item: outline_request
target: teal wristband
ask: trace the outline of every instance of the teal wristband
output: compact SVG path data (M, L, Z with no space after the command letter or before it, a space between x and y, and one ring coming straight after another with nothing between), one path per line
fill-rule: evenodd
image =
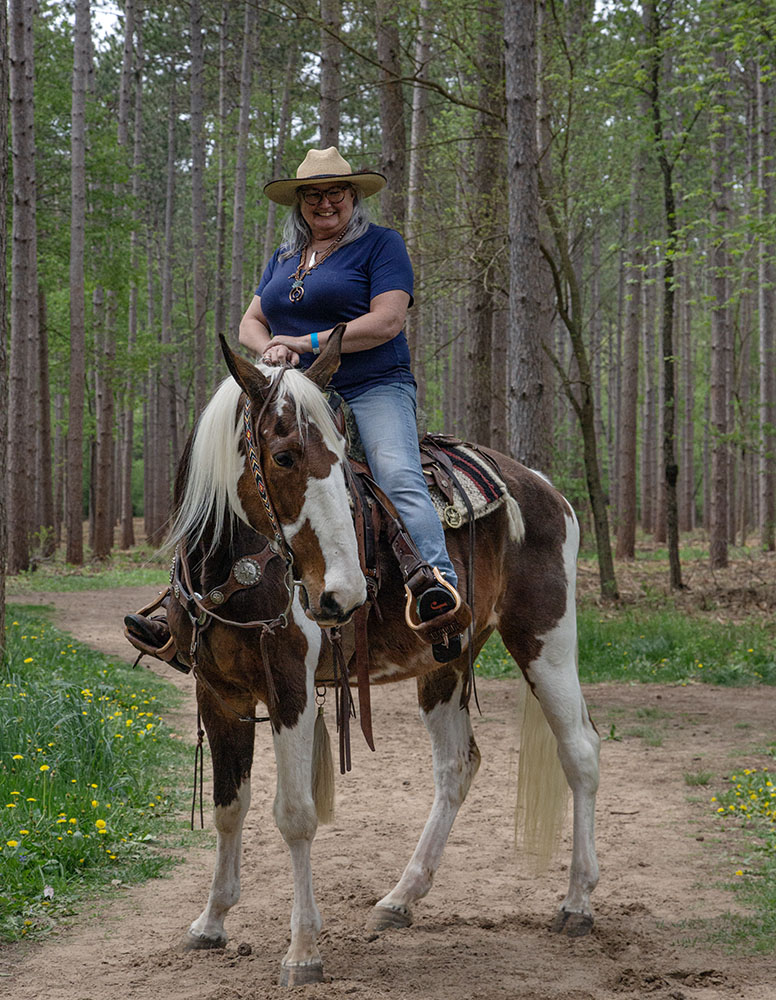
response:
M317 332L313 332L311 335L311 339L312 353L315 355L320 355L320 350L319 341Z

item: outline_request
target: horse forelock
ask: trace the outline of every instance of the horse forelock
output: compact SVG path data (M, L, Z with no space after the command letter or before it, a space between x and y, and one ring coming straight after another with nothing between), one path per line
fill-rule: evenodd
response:
M222 525L227 512L248 522L236 489L246 461L239 447L243 431L239 405L242 389L231 376L226 376L201 415L194 430L185 488L168 536L167 545L174 548L185 536L191 546L199 542L209 521L215 526ZM273 381L281 379L276 396L278 406L283 408L288 401L293 407L300 433L306 438L308 425L313 424L318 428L324 443L342 462L345 458L344 443L336 428L330 408L323 392L300 371L257 364L256 368ZM219 540L217 535L212 538L210 553L214 550Z

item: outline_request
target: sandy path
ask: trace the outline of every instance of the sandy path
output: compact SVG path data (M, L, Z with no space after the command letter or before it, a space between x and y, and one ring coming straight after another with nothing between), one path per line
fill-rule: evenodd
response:
M738 867L732 834L723 838L708 800L713 791L687 787L684 773L709 770L716 781L733 766L764 764L757 750L773 739L775 691L602 685L586 688L588 702L602 734L614 723L623 740L604 742L597 828L602 880L594 897L598 924L590 938L571 940L551 934L547 926L566 888L569 836L548 874L536 879L524 871L511 846L517 751L515 682L483 681L478 685L483 712L473 723L484 762L454 829L433 891L416 907L414 927L368 940L363 929L368 909L397 880L424 823L431 800L430 752L410 684L375 689L373 705L377 754L355 741L353 773L339 780L335 824L320 829L314 848L315 887L325 926L321 943L327 982L299 993L334 1000L517 998L521 1000L611 1000L636 997L775 1000L776 970L771 957L736 958L687 942L677 922L720 915L737 904L717 883ZM287 851L271 819L274 773L269 732L260 728L257 741L253 803L246 828L242 900L229 917L230 944L225 952L178 955L174 946L205 900L213 858L208 832L171 876L85 907L77 923L43 944L7 947L0 954L0 995L22 1000L242 1000L288 996L274 984L287 940L291 887ZM121 616L148 600L154 590L139 588L89 594L41 595L33 600L56 605L56 623L111 656L129 660L132 652L121 636ZM195 729L191 680L161 666L159 671L188 693L187 705L171 722L188 739ZM643 707L661 710L649 724L663 735L663 746L651 747L629 732ZM240 942L252 945L248 957L236 953Z

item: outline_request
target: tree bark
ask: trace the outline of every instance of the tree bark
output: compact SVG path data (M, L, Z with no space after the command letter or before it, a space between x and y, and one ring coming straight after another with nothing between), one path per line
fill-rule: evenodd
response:
M635 559L635 546L637 515L637 427L639 348L642 314L642 296L641 291L643 254L641 248L644 238L642 214L643 208L642 197L645 170L642 154L639 150L634 161L630 203L630 267L627 273L627 310L619 371L621 382L618 417L619 448L618 452L616 558L631 560Z
M320 11L322 24L321 33L320 86L320 147L324 149L339 145L340 117L340 69L341 47L338 37L341 27L341 0L321 0ZM287 75L285 85L287 90L291 80ZM292 50L296 53L296 46L292 46Z
M273 177L279 177L282 173L290 114L292 84L296 76L296 68L298 60L298 49L295 44L289 47L281 106L277 129L277 140L276 151L273 166ZM265 264L269 261L276 244L275 232L277 203L268 200L267 224L265 232L263 260Z
M484 0L480 7L480 27L478 41L478 66L480 74L479 101L481 108L476 117L473 174L470 185L473 201L466 343L466 379L469 383L466 395L466 433L475 441L489 446L491 430L492 335L496 288L495 271L497 213L504 199L496 178L502 176L503 141L498 128L498 112L503 106L501 59L503 16L500 4L495 0Z
M33 30L34 4L31 0L12 0L10 8L10 87L12 134L13 200L11 279L11 328L9 372L9 411L13 416L8 425L7 501L8 505L8 572L12 574L29 567L32 520L32 478L35 435L36 383L32 374L37 368L37 303L36 172L34 118L34 49Z
M250 124L250 118L255 36L255 7L251 1L245 4L240 89L240 105L234 190L229 325L228 338L236 340L240 320L244 310L246 291L244 287L244 257L248 135Z
M662 371L662 449L666 536L669 560L669 582L672 590L683 587L680 566L677 486L679 469L676 454L675 430L676 426L676 362L674 346L674 258L677 246L678 222L673 180L673 164L667 155L660 87L661 61L658 57L660 27L656 14L655 0L650 0L645 6L647 22L647 34L650 41L651 63L649 77L654 143L663 184L662 201L666 234L666 245L663 253L661 335Z
M86 99L90 61L90 0L76 0L75 15L71 142L71 228L70 251L70 345L66 512L66 558L69 563L79 566L83 561L83 431L85 392L85 260L86 181L85 160L86 136Z
M729 213L727 189L726 146L725 93L717 97L717 110L713 115L711 143L711 189L712 201L711 212L712 234L711 262L712 272L711 282L713 303L711 315L711 383L710 392L712 429L710 539L710 559L712 568L722 568L728 565L728 507L729 489L728 422L729 408L728 385L728 355L731 335L728 296L726 237ZM713 62L716 72L723 74L726 68L725 55L718 44L714 50Z
M8 143L9 91L9 67L10 61L7 4L3 2L0 6L0 260L6 261L7 247L7 182L9 171ZM0 274L0 469L7 469L7 436L9 420L8 399L8 361L7 352L8 332L7 309L7 272L4 266ZM3 661L5 646L5 618L8 526L7 515L7 494L4 481L0 479L0 662Z
M773 551L776 546L776 338L774 331L776 308L774 301L774 272L773 259L776 249L772 234L772 214L774 210L774 187L773 166L776 150L773 138L773 84L770 78L770 67L765 61L758 68L757 96L758 100L758 153L757 157L758 187L761 192L759 215L762 233L758 249L759 419L758 496L760 544L764 550Z
M204 124L204 62L202 28L202 10L200 0L191 0L190 9L191 78L190 85L190 111L192 160L191 181L193 253L193 347L195 360L194 371L194 410L196 416L203 410L207 401L208 385L207 372L209 361L207 350L207 321L208 259L206 237L205 167L206 163Z
M536 136L536 31L534 3L506 0L504 8L504 31L506 70L508 226L510 241L509 266L509 311L508 350L510 362L508 396L510 450L514 457L532 468L549 468L550 446L546 433L551 423L551 398L544 344L540 336L542 304L539 297L541 261L538 210L539 199Z
M387 184L381 193L380 200L383 223L387 226L401 230L404 223L406 199L406 141L404 121L397 5L391 0L376 0L377 26L377 58L380 65L380 101L381 148L380 171L387 177Z
M48 559L55 552L54 507L52 467L50 378L46 300L43 288L38 288L38 352L36 378L38 389L38 399L35 489L35 530L38 537L41 555Z

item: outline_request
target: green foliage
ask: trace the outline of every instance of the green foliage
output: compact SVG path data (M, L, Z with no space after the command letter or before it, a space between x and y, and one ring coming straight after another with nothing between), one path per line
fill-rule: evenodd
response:
M86 894L116 882L131 883L159 874L177 859L163 846L177 827L175 817L186 782L182 771L184 747L162 720L160 712L174 701L175 690L147 673L136 673L74 643L53 628L38 614L10 606L7 618L7 646L0 677L0 860L4 876L0 888L0 940L43 933L72 912L72 904Z

